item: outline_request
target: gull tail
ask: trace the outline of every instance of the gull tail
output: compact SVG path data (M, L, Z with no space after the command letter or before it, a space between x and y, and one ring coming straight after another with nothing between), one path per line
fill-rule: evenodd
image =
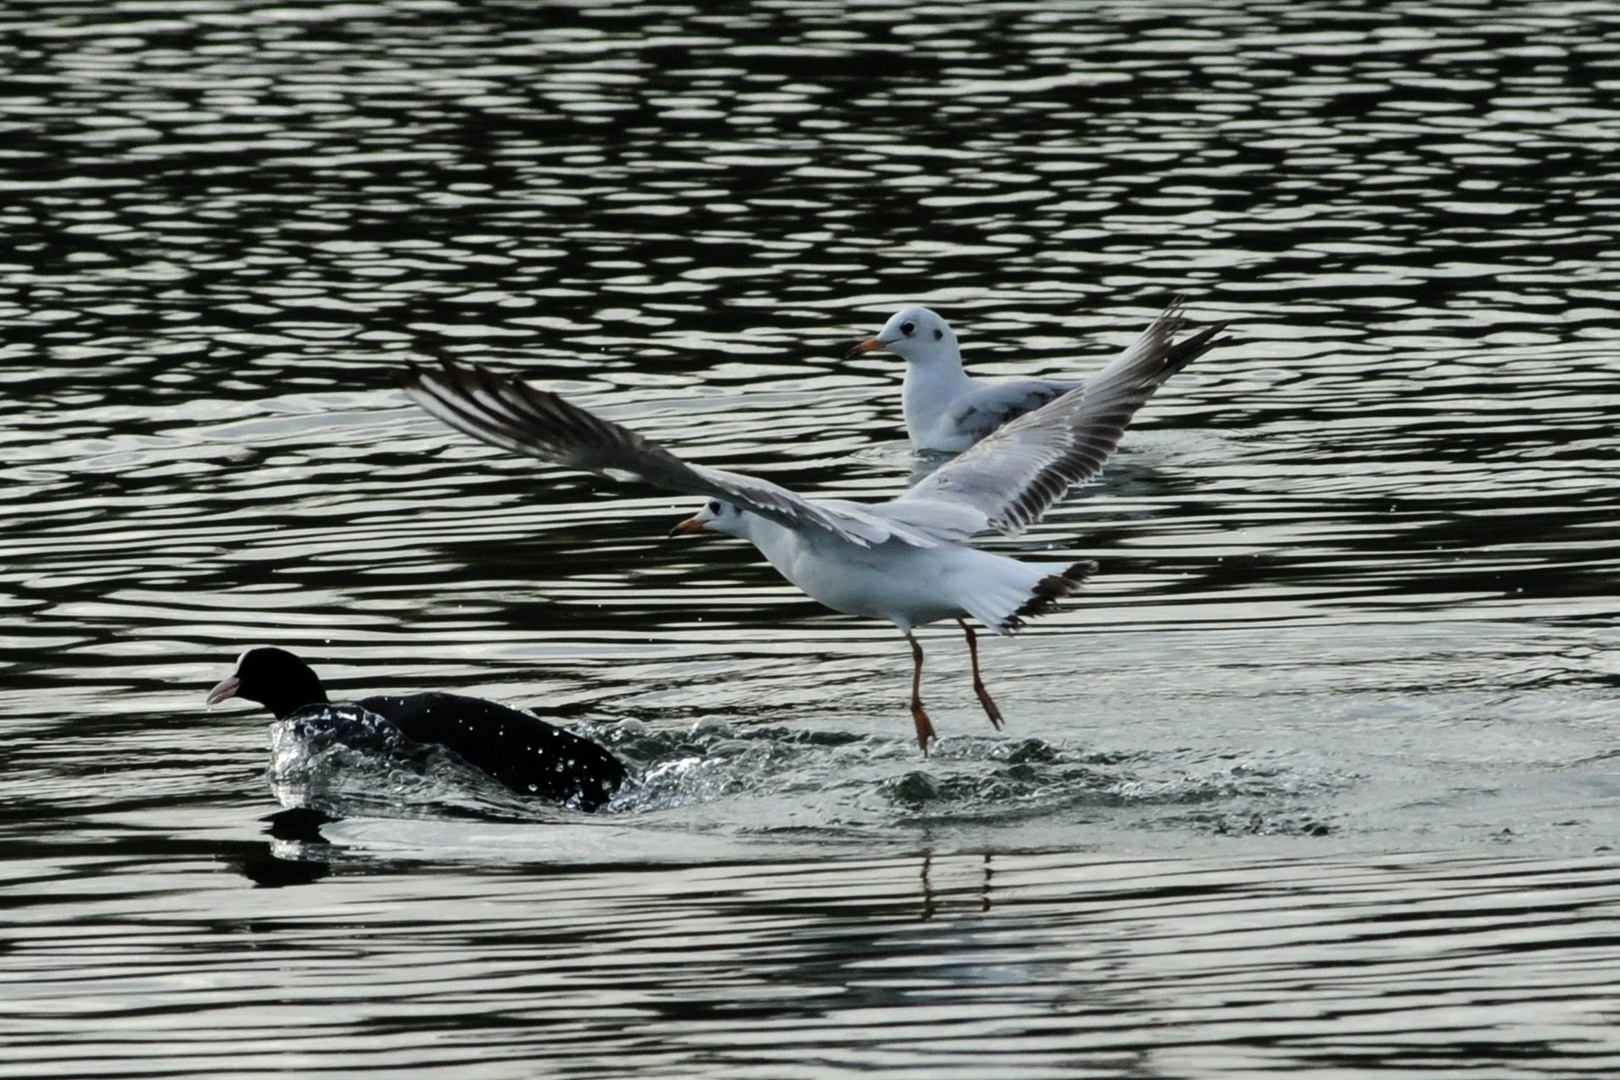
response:
M1084 560L1071 565L1059 573L1046 576L1040 579L1031 591L1027 600L998 628L1003 632L1011 632L1022 628L1025 619L1046 613L1056 606L1058 602L1075 592L1097 568L1097 564L1090 560Z
M1046 613L1078 589L1097 568L1095 563L1088 560L1074 563L1055 573L1048 573L1052 564L1041 566L983 552L993 562L975 566L972 575L972 587L961 598L964 608L978 621L998 634L1005 635L1022 629L1026 619Z

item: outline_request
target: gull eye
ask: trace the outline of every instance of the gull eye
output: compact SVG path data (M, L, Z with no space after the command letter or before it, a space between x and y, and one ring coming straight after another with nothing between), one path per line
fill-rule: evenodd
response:
M718 500L710 500L707 506L708 511L713 514L719 514L721 510L721 505Z
M934 331L933 336L934 340L938 341L942 339L944 335L944 330L937 328Z
M903 334L908 337L912 336L915 332L916 326L914 322L907 321L901 325L900 329Z

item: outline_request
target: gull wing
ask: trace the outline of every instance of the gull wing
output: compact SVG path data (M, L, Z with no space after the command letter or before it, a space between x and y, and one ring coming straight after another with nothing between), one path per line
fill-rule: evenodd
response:
M919 482L895 502L955 503L980 512L986 525L1011 537L1035 522L1071 487L1095 476L1116 447L1135 411L1170 377L1215 345L1225 323L1209 328L1179 343L1172 340L1183 324L1179 300L1164 311L1124 354L1077 388L1002 427Z
M862 547L893 539L917 546L933 546L938 538L871 513L860 503L812 501L769 481L685 462L662 446L550 393L492 372L481 365L461 366L445 359L440 371L412 364L398 381L420 407L455 429L489 444L548 462L620 480L636 480L655 487L727 502L796 531L822 531Z

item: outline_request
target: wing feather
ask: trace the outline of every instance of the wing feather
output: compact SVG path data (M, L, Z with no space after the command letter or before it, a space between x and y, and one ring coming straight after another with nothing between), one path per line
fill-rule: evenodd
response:
M1002 427L913 486L900 500L959 503L980 512L990 528L1015 536L1039 519L1070 487L1094 477L1115 448L1136 411L1166 380L1215 345L1225 323L1210 327L1178 343L1172 340L1183 324L1179 299L1162 313L1130 349L1082 385Z
M547 391L494 373L476 363L467 368L443 359L441 371L413 365L399 378L403 388L422 408L458 431L506 450L615 479L629 478L666 490L721 500L793 529L823 531L864 547L893 538L918 546L932 546L936 539L899 521L891 522L860 504L807 499L770 481L686 462L658 444Z

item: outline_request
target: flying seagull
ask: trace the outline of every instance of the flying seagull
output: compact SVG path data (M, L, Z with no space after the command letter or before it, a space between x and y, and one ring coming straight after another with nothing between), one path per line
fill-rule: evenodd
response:
M923 651L912 631L917 626L953 617L966 633L976 695L995 729L1003 728L1003 716L983 683L971 617L997 634L1010 634L1078 588L1095 564L1032 564L967 545L969 537L991 529L1013 537L1035 522L1070 486L1096 476L1135 412L1162 380L1165 367L1181 356L1172 338L1181 325L1180 309L1174 306L1159 317L1127 354L1095 379L1003 427L893 499L877 503L805 497L769 481L684 461L662 446L550 393L487 370L443 360L439 371L412 364L400 383L417 404L453 428L495 446L562 466L708 499L695 515L677 524L670 535L713 531L749 540L788 581L834 611L889 621L909 642L914 662L910 706L919 745L925 755L937 735L919 696Z

